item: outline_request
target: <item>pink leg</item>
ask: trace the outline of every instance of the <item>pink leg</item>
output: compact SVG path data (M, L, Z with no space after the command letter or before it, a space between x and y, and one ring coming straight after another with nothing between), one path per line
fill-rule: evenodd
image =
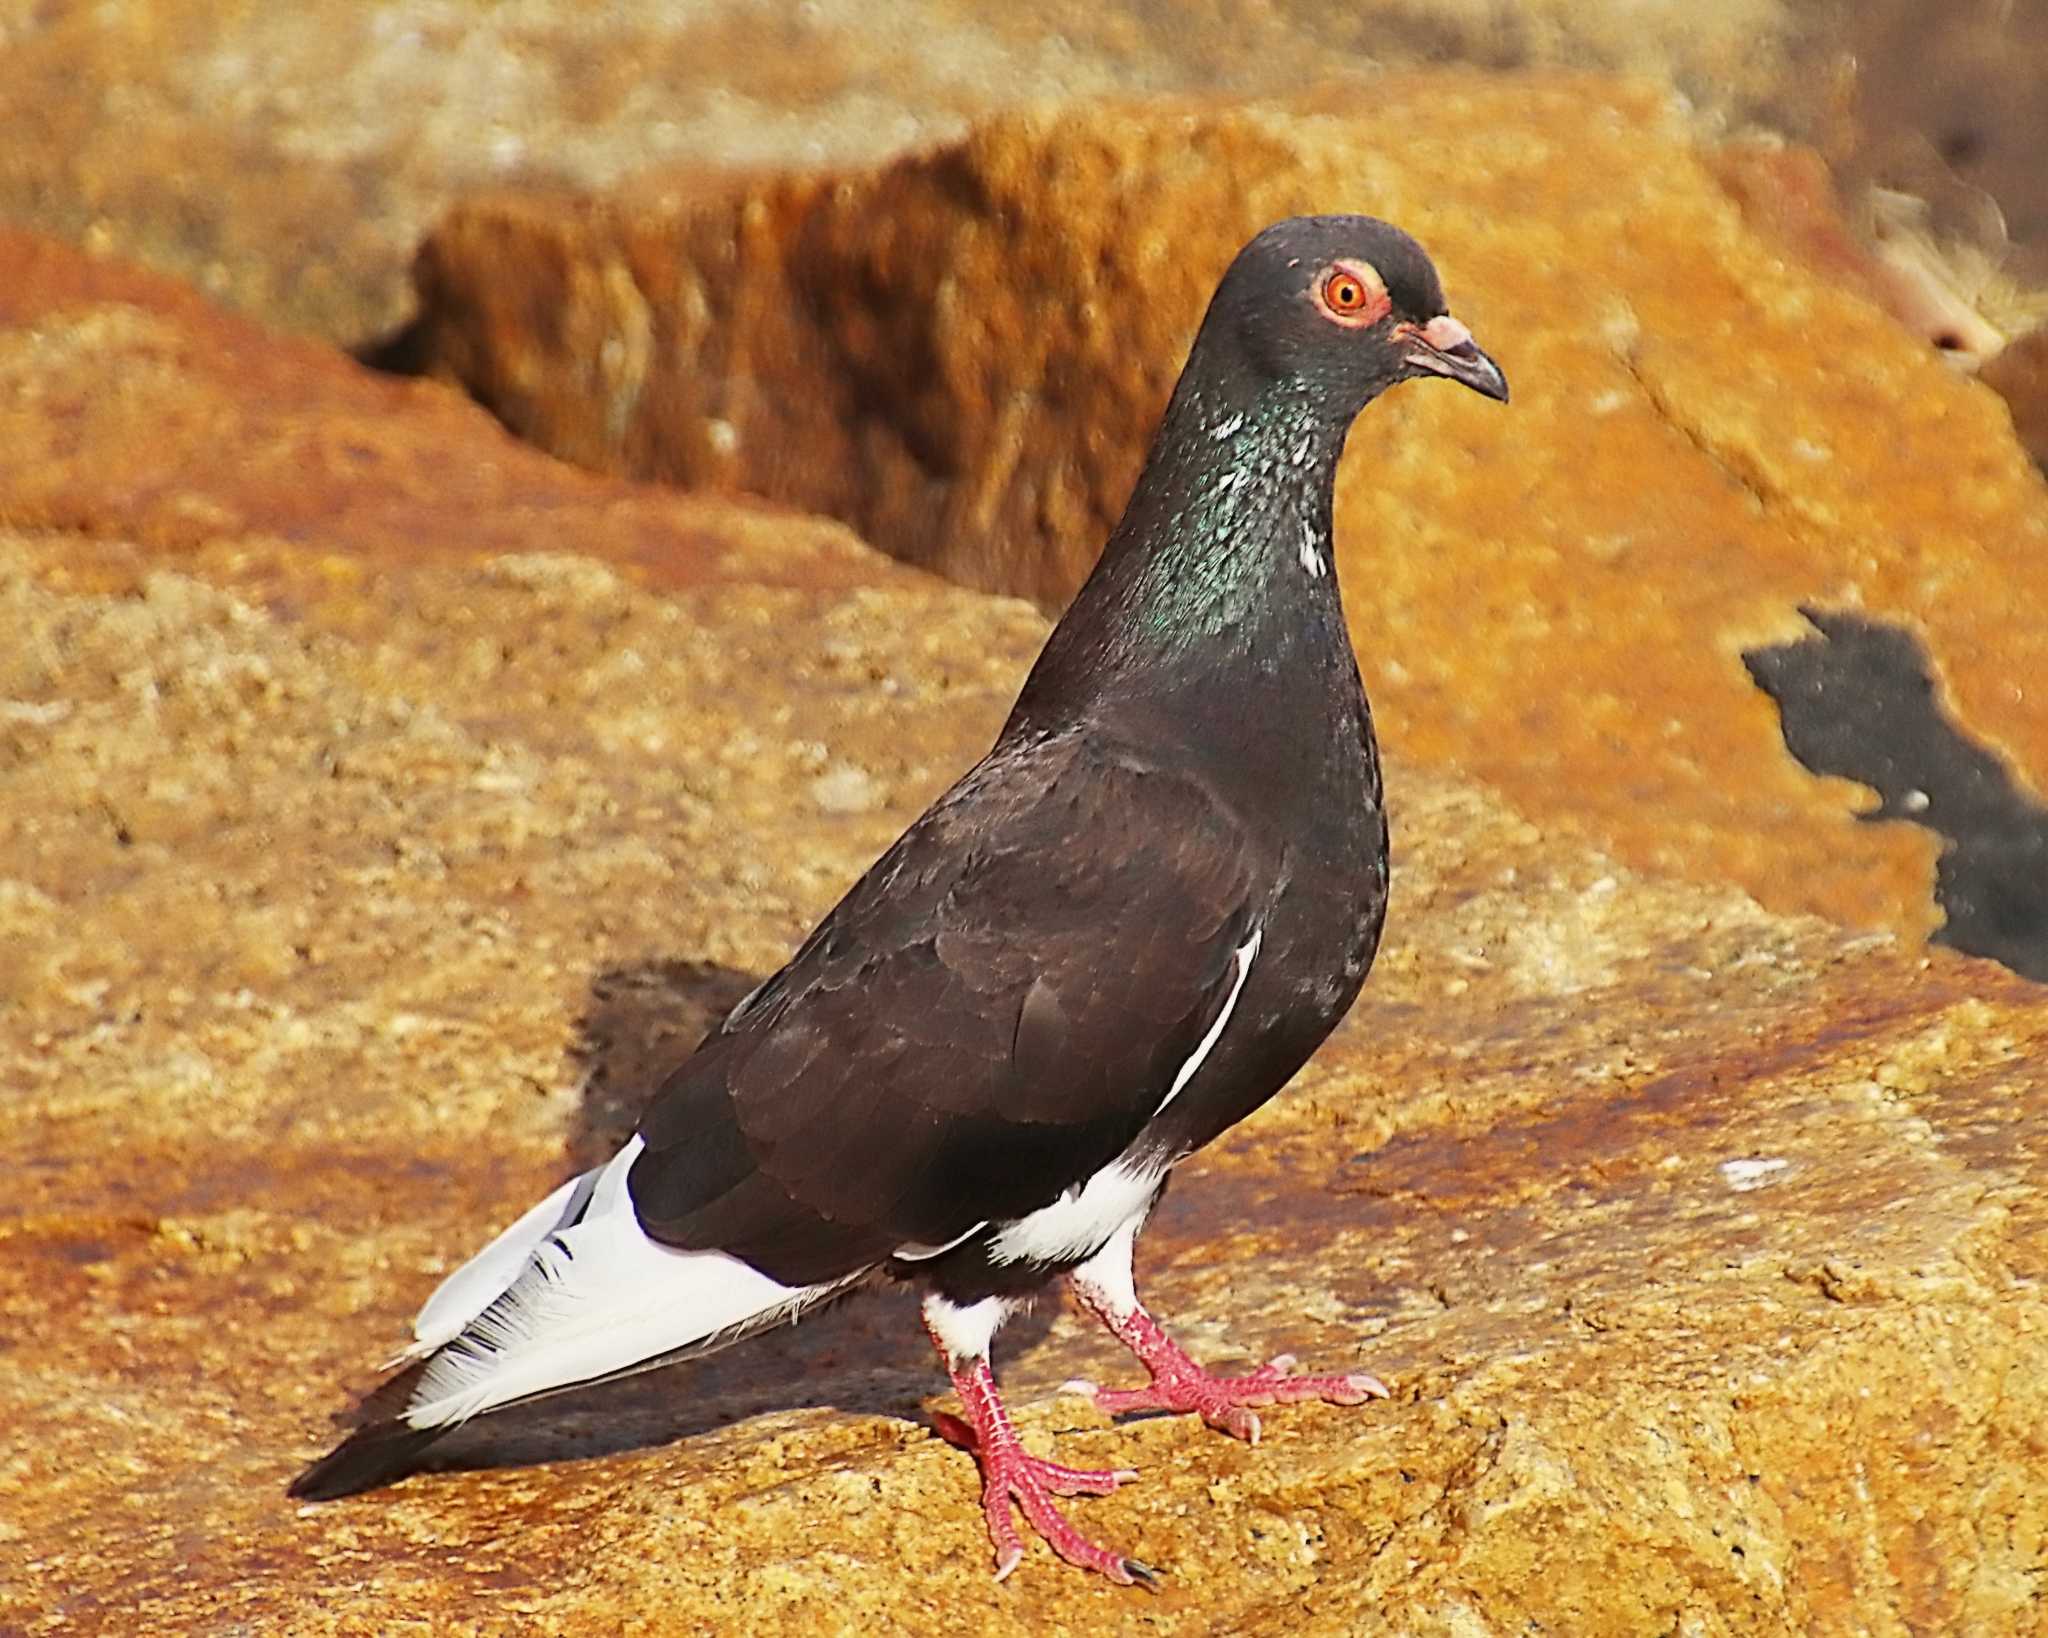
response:
M1379 1379L1366 1373L1318 1376L1289 1375L1294 1356L1281 1355L1244 1377L1214 1377L1187 1355L1128 1291L1128 1272L1120 1280L1087 1280L1079 1270L1070 1279L1077 1294L1146 1367L1152 1380L1145 1388L1114 1390L1077 1380L1066 1385L1091 1397L1099 1408L1112 1415L1141 1410L1197 1413L1211 1426L1256 1446L1262 1430L1258 1416L1248 1407L1317 1400L1349 1406L1389 1395Z
M1133 1469L1093 1470L1072 1468L1026 1453L1011 1423L986 1356L955 1362L943 1341L933 1334L967 1416L966 1422L943 1412L935 1418L939 1433L952 1444L973 1451L983 1475L983 1507L997 1562L996 1581L1004 1580L1022 1560L1025 1551L1010 1509L1013 1500L1032 1526L1062 1558L1075 1565L1102 1573L1116 1583L1158 1589L1158 1572L1141 1562L1100 1547L1077 1532L1052 1502L1053 1496L1104 1495L1138 1476Z

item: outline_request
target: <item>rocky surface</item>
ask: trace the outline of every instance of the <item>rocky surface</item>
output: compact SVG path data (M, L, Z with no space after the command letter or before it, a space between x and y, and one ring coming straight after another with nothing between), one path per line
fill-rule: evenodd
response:
M986 742L1044 628L1037 615L817 541L829 526L754 512L744 539L694 503L553 467L444 394L362 380L342 361L283 351L247 416L220 417L252 359L241 330L137 281L79 290L0 330L14 438L39 390L73 441L1 473L0 1080L9 1090L0 1209L0 1630L42 1632L656 1631L2005 1633L2037 1628L2048 1538L2040 1428L2048 1415L2047 998L1999 969L1766 912L1737 892L1644 877L1410 757L1390 773L1399 851L1391 939L1365 1001L1291 1093L1182 1175L1145 1246L1140 1273L1193 1348L1216 1360L1280 1350L1386 1376L1390 1405L1275 1411L1255 1452L1174 1420L1109 1428L1056 1384L1125 1370L1108 1339L1055 1303L1016 1329L1003 1358L1028 1436L1085 1461L1132 1460L1145 1482L1082 1510L1089 1526L1172 1572L1159 1599L1083 1580L1037 1550L1010 1584L991 1585L971 1466L919 1420L942 1386L902 1293L877 1292L747 1349L478 1427L449 1471L336 1507L296 1508L281 1489L443 1269L621 1126L650 1073L768 966L923 800ZM162 535L116 482L146 407L194 452L177 490L225 521L204 538ZM356 507L269 532L370 403L388 441ZM62 394L87 371L133 383L135 420L82 418ZM464 516L447 491L502 463L509 518ZM48 517L46 462L81 473L65 528ZM633 562L663 527L662 582L566 549ZM1388 443L1417 437L1423 410L1384 408ZM1389 654L1418 664L1419 635L1392 632Z
M1854 781L1874 793L1875 802L1857 815L1863 824L1915 824L1942 839L1934 894L1944 916L1934 940L1999 961L2024 976L2048 983L2048 809L2016 786L2010 767L1962 734L1946 716L1925 659L1909 633L1847 612L1806 609L1807 635L1744 652L1744 665L1779 706L1787 747L1811 771Z
M464 396L437 385L374 375L322 344L276 334L214 307L177 281L122 263L87 257L48 239L0 228L0 444L7 452L0 523L61 530L177 555L252 537L340 557L339 573L423 557L468 558L601 534L613 563L656 569L672 584L724 580L868 583L872 555L842 527L741 501L684 497L579 472L498 433Z
M2024 681L2048 668L2048 495L1993 394L1948 370L1865 300L1793 260L1778 223L1753 228L1660 91L1614 84L1430 74L1380 80L1371 111L1134 109L995 121L955 148L840 178L774 179L734 194L658 176L598 198L513 194L459 207L423 252L424 351L525 435L585 463L704 487L755 490L846 518L883 549L969 583L1060 601L1116 516L1207 293L1238 244L1263 223L1298 209L1369 207L1412 227L1437 255L1456 309L1502 361L1516 393L1508 410L1445 389L1406 388L1358 435L1340 480L1338 530L1354 631L1389 741L1417 760L1478 776L1542 823L1574 823L1635 867L1736 882L1774 906L1921 934L1932 924L1933 840L1907 827L1856 825L1852 790L1799 769L1739 655L1805 631L1800 605L1859 608L1917 633L1961 726L2037 786L2048 774L2048 697Z
M2022 338L1988 365L1984 373L1986 382L2002 395L2010 405L2016 432L2043 473L2048 473L2048 330L2038 330Z

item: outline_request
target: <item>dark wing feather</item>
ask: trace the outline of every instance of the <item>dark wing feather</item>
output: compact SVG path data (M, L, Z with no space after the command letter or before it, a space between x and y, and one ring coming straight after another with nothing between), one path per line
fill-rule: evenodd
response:
M1260 857L1253 841L1205 787L1101 740L1080 735L1000 747L899 838L779 972L729 1018L656 1094L640 1129L646 1145L629 1183L646 1230L671 1245L730 1251L785 1282L827 1280L880 1260L904 1243L944 1244L984 1219L1002 1221L1035 1210L1116 1157L1144 1125L1224 1001L1234 956L1259 910Z

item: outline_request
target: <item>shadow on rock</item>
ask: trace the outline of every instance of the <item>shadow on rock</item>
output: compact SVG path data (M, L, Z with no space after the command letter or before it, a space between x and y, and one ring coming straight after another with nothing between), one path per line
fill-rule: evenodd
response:
M686 1061L701 1041L756 985L759 977L714 962L664 959L610 966L597 973L569 1055L582 1074L584 1090L570 1138L569 1161L576 1172L601 1164L630 1138L648 1101L667 1076Z
M1941 708L1925 654L1910 633L1853 614L1801 607L1817 636L1747 651L1743 657L1751 677L1778 702L1787 749L1810 771L1852 779L1875 789L1880 799L1860 820L1915 822L1944 838L1934 893L1947 918L1933 939L1967 953L1988 957L2027 977L2048 982L2048 811L2017 788L2004 762L1958 730Z
M429 1470L496 1468L596 1456L668 1444L758 1415L811 1408L922 1421L921 1401L946 1386L920 1322L917 1293L882 1279L805 1318L713 1355L550 1397L484 1417L448 1437L423 1464ZM582 1067L586 1088L570 1140L568 1172L600 1164L631 1136L645 1103L710 1030L755 986L755 977L711 962L658 960L608 968L596 977L572 1056ZM1026 1345L1048 1329L1057 1306L1048 1300L1033 1314L1019 1317L1005 1333L1010 1350Z
M406 377L425 375L432 361L429 345L430 337L423 319L417 317L399 326L361 342L350 349L351 356L361 365L377 373Z

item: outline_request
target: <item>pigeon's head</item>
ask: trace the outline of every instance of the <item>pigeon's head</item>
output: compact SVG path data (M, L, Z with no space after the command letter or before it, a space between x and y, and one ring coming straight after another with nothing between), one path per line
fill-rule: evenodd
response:
M1428 256L1411 236L1384 221L1356 215L1326 215L1286 219L1260 233L1240 252L1219 287L1206 328L1221 323L1232 331L1236 350L1251 367L1269 376L1293 381L1324 397L1332 410L1347 419L1378 393L1401 380L1430 376L1449 378L1495 400L1507 401L1508 385L1499 367L1474 342L1467 328L1448 313L1439 278Z

